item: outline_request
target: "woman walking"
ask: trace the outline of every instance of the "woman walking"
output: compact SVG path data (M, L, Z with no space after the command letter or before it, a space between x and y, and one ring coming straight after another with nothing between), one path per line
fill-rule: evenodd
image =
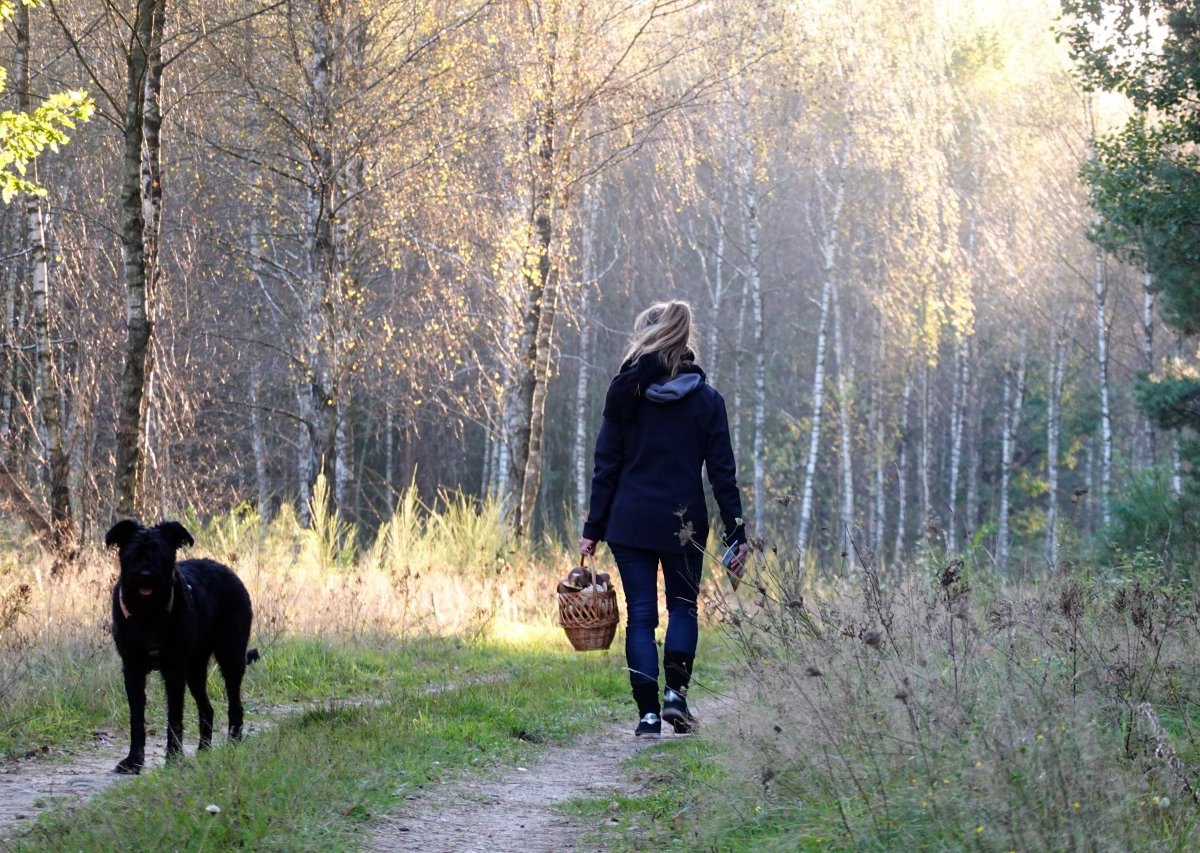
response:
M698 640L697 603L704 545L708 534L708 517L701 472L705 465L723 524L725 545L733 547L733 570L739 573L748 550L741 515L741 504L724 400L706 381L691 349L692 311L686 302L672 301L653 305L638 316L624 363L609 385L596 447L589 513L580 542L580 553L593 554L597 541L607 541L616 562L625 594L627 615L626 652L632 690L639 714L637 736L659 736L664 719L679 733L691 733L699 725L685 702ZM658 571L662 565L668 614L663 657L665 692L659 703L658 656L654 635L658 622Z

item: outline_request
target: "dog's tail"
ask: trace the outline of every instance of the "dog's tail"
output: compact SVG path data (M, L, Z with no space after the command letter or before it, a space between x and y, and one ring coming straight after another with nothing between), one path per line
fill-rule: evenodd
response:
M246 653L246 664L249 665L259 660L261 656L257 648L249 648Z

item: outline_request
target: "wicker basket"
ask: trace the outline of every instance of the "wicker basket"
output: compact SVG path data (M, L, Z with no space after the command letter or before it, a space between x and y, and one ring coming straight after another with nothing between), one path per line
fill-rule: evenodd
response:
M619 612L616 592L611 586L607 591L596 591L592 589L557 593L559 609L560 622L572 646L578 651L604 650L610 647L619 621ZM589 565L594 583L595 579L594 565ZM580 566L586 565L581 555Z

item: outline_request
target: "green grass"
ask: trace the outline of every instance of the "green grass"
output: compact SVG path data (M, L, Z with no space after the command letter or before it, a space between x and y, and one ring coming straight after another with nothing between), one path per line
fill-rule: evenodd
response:
M13 850L121 850L158 848L166 837L176 849L326 850L353 847L363 841L370 819L390 809L416 788L451 779L466 771L487 772L526 761L546 743L565 742L610 715L627 701L627 682L616 653L577 655L564 650L565 642L546 633L531 640L469 644L447 640L345 647L307 638L276 644L252 678L249 691L257 700L284 702L323 696L334 697L308 710L280 717L277 726L234 747L224 746L108 789L80 808L49 811L26 833L10 840ZM215 815L205 809L211 804L221 808Z

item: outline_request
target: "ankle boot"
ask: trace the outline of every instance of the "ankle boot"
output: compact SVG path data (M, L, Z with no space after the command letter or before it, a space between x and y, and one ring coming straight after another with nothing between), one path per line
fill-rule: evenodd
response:
M639 718L648 714L660 715L661 709L657 682L652 683L637 683L632 686L633 697L637 705Z
M677 734L690 734L698 729L698 722L687 706L686 697L693 661L693 656L668 651L664 653L664 664L666 687L661 718L671 724Z

